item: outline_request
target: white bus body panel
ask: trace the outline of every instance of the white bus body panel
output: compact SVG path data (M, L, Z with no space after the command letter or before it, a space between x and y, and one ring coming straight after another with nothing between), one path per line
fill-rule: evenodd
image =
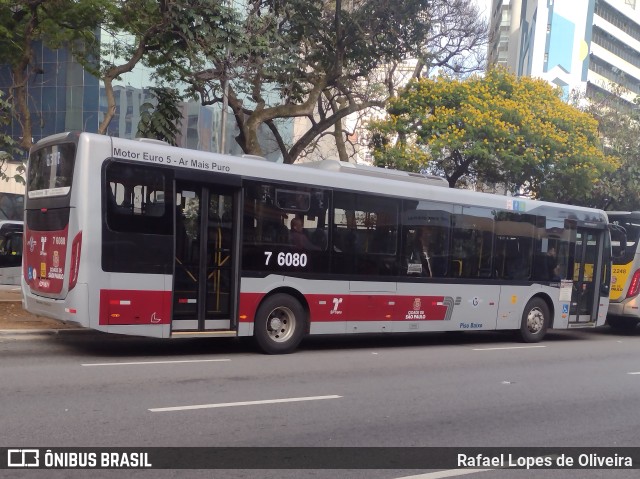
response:
M249 159L176 148L152 143L131 141L97 135L81 134L78 146L78 156L71 195L71 207L65 271L69 271L72 240L78 232L82 232L82 247L77 286L67 293L68 277L60 298L48 298L31 293L23 280L24 304L30 311L50 317L74 322L101 331L159 337L171 337L170 324L100 325L100 294L103 289L172 292L172 275L140 275L103 272L101 263L102 221L101 215L102 165L106 158L134 159L143 164L159 164L154 158L162 158L165 165L171 157L172 165L185 169L212 171L268 180L300 181L301 169L295 166L259 162ZM512 286L489 284L406 282L331 281L303 279L271 274L265 279L241 278L240 293L264 294L282 288L295 290L305 297L324 296L322 305L310 305L311 311L316 306L329 307L334 299L336 307L340 307L340 298L359 298L360 304L367 304L367 298L393 308L391 302L427 296L443 297L451 309L447 319L434 321L406 318L384 321L360 319L356 321L342 320L315 322L311 316L310 330L311 334L329 334L357 332L395 332L519 329L524 308L533 295L540 294L551 299L555 312L554 328L568 327L568 314L564 315L557 288L549 286ZM353 175L337 176L332 172L313 170L313 185L374 193L396 191L398 197L421 199L437 202L471 205L506 209L512 198L461 190L454 190L386 179L383 184L379 178ZM238 335L253 335L253 317L238 324ZM601 298L597 324L603 324L607 306ZM559 209L563 205L535 202L535 206ZM570 207L572 211L593 212L588 208ZM67 311L76 309L74 317ZM414 312L419 316L419 307Z

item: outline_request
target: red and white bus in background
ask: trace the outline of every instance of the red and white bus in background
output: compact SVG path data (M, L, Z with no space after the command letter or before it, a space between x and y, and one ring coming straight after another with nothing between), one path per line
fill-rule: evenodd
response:
M441 178L329 161L298 165L283 165L253 158L229 156L178 148L153 140L127 140L86 133L63 133L40 140L30 151L26 186L23 279L24 306L28 311L106 332L164 338L220 336L254 336L264 353L285 353L294 350L306 334L504 330L517 330L525 342L540 341L548 328L593 327L604 324L608 305L611 245L606 213L598 210L446 188Z

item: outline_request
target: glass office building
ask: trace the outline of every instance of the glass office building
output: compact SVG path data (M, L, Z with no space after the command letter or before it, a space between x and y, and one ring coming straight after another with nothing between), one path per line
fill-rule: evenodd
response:
M52 134L73 130L97 132L107 110L106 92L99 79L87 72L66 49L50 50L38 42L33 47L35 62L29 74L28 101L32 122L32 143ZM146 102L155 101L149 87L156 85L151 78L153 71L139 64L133 71L122 75L114 84L116 112L107 129L107 135L125 138L135 138L141 114L141 106ZM183 118L177 140L178 145L187 148L209 151L219 151L220 139L221 105L203 106L194 101L181 103ZM282 157L271 131L264 125L259 134L266 158L272 161L282 161ZM226 121L225 153L238 155L243 153L235 139L239 132L233 115L229 114ZM13 83L11 71L7 65L0 65L0 89L6 94ZM293 120L278 122L284 142L290 142L293 135ZM14 119L8 126L0 128L15 139L22 138L22 126ZM0 191L23 192L22 185L12 182L0 182ZM12 175L21 158L17 158L15 164L8 165L6 173Z
M81 130L94 132L98 130L100 89L99 80L86 72L80 64L75 61L67 49L50 50L37 41L33 47L37 67L29 72L28 103L31 114L33 142L52 134L70 130ZM0 69L0 88L5 94L13 83L10 67L3 65ZM3 130L16 139L22 137L22 128L18 122L14 121Z
M491 15L491 40L488 51L488 63L504 65L519 76L540 77L563 89L566 95L573 90L584 92L588 98L611 91L611 84L620 85L625 89L618 100L632 108L633 101L640 92L640 0L493 0Z

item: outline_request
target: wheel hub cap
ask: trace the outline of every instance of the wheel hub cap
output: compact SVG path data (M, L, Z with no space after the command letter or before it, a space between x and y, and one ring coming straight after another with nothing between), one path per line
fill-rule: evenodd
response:
M270 319L269 326L270 330L275 331L276 331L282 328L283 324L282 320L279 318L275 317Z

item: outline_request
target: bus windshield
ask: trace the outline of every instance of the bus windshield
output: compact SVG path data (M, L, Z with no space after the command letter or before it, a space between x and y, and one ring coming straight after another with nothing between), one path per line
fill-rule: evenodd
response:
M64 143L60 144L48 146L37 150L31 154L27 181L28 198L35 198L49 196L63 196L69 193L71 186L75 157L75 144L71 143Z
M631 218L617 217L612 217L612 223L623 229L626 236L626 245L622 245L619 241L616 241L615 234L612 240L612 244L614 263L621 265L630 263L632 261L635 254L640 236L640 220L635 220Z

